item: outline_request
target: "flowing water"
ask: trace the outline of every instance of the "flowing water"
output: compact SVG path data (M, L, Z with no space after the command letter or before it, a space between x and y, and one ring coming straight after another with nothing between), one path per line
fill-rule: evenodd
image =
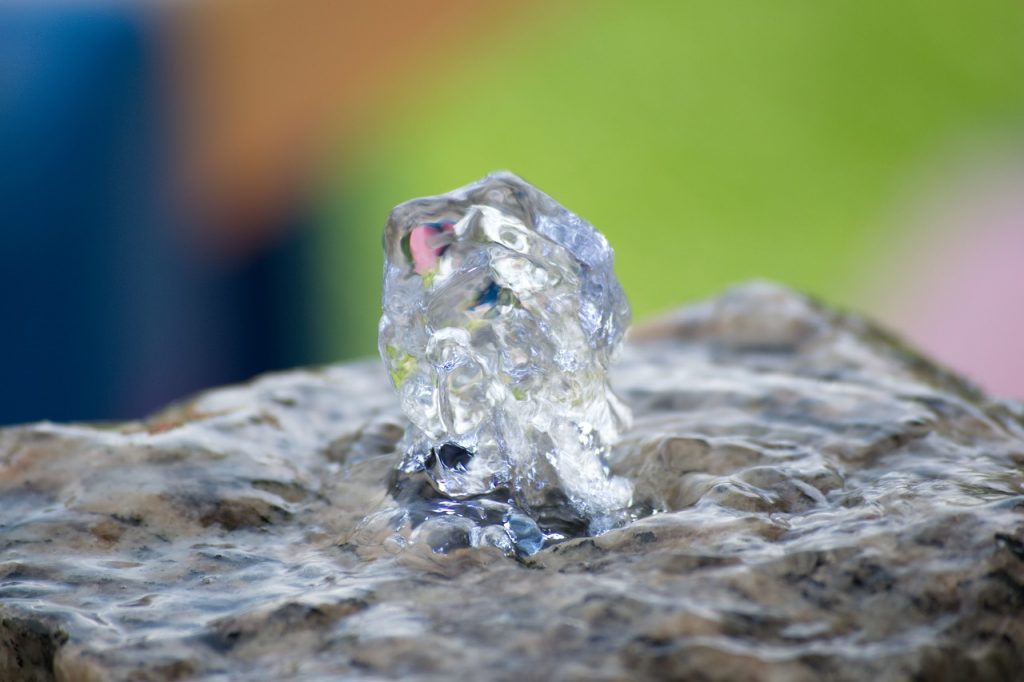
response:
M437 679L655 679L787 680L1022 679L1024 642L1024 429L1020 404L987 399L854 317L839 315L777 287L757 284L681 312L636 334L613 371L612 382L635 414L635 423L612 450L611 469L634 485L634 505L614 528L590 538L568 517L544 539L532 521L487 498L453 501L427 493L421 481L395 474L405 424L379 362L368 362L268 376L249 385L212 391L139 424L96 426L40 424L0 431L0 679Z

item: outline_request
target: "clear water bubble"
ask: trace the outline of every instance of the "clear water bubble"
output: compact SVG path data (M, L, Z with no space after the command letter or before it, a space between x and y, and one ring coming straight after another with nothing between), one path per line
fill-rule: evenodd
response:
M550 518L563 527L596 520L599 526L631 503L632 489L628 481L607 475L607 451L631 417L612 392L605 374L630 321L629 305L613 271L613 253L606 239L590 225L514 174L497 173L447 194L405 202L391 212L385 234L386 265L379 346L404 410L412 423L404 441L404 473L425 472L437 493L460 500L486 494L517 509L503 524L519 553L532 554L544 544L544 532L532 519Z

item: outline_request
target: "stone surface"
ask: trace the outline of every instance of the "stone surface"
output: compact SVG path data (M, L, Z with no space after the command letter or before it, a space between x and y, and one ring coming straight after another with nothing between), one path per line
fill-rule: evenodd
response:
M630 322L630 308L613 270L613 252L606 239L591 225L512 173L499 172L446 194L407 201L392 210L385 231L385 266L379 348L410 425L403 443L405 472L425 472L426 478L442 495L457 498L487 494L532 525L530 518L593 529L606 529L629 504L632 492L628 480L607 476L607 451L629 421L629 414L608 385L607 370Z
M748 285L648 325L635 333L612 377L636 421L612 451L613 470L633 481L638 500L655 513L592 538L569 539L522 561L505 557L497 547L468 547L475 523L462 517L381 523L380 510L403 511L386 493L406 425L379 361L267 376L248 385L211 391L137 424L99 426L40 424L0 430L0 680L371 679L1020 680L1024 669L1024 428L1021 405L985 397L856 317L836 313L778 287Z

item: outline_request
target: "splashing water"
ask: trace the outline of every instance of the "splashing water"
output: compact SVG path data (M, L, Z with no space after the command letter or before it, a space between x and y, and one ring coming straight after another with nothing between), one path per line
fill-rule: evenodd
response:
M539 550L537 523L547 533L599 532L610 527L630 504L632 491L628 480L608 475L605 459L609 448L630 420L629 413L610 388L605 374L629 323L629 305L613 272L613 249L591 225L515 175L497 172L475 183L440 196L413 200L396 207L389 217L385 237L386 264L379 348L410 424L404 443L403 475L423 475L439 498L471 504L482 496L507 503L500 525L521 553Z

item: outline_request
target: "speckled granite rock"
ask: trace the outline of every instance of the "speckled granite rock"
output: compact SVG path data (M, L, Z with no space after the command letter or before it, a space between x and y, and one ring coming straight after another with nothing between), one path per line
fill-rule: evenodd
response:
M0 430L0 680L548 679L839 680L1024 680L1024 426L1020 404L990 400L864 322L770 285L747 285L651 324L636 332L612 379L638 418L614 452L614 471L634 480L639 502L658 512L597 537L569 540L520 563L492 548L433 550L426 527L383 528L362 519L396 504L385 492L404 423L380 365L369 362L267 376L244 386L214 390L138 424L98 426L39 424Z

